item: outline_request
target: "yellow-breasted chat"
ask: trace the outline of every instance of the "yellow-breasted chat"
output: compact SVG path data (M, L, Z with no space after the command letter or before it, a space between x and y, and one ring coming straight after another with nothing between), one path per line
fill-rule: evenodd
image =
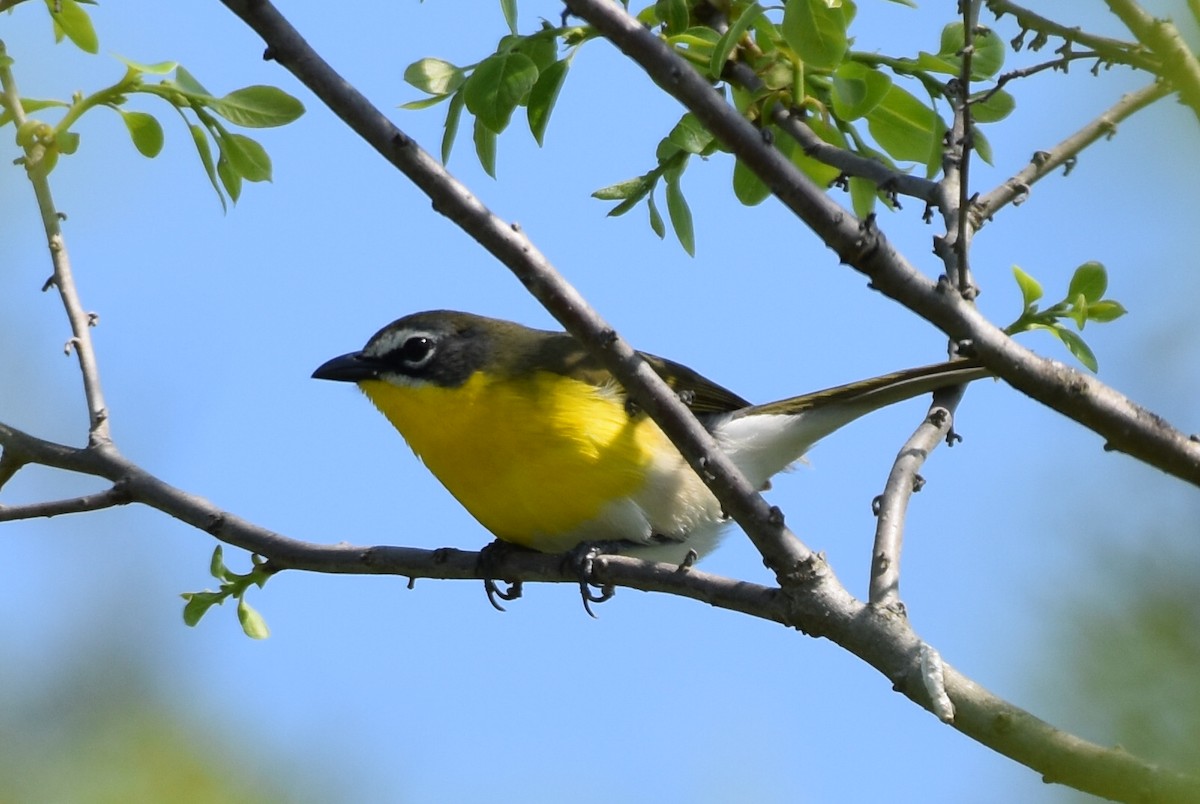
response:
M313 373L314 378L356 383L451 494L499 540L545 552L564 552L590 542L622 542L624 552L656 560L681 561L691 549L701 556L714 547L725 520L720 504L653 421L631 404L619 383L570 335L461 312L440 310L412 314L383 327L359 350L328 360ZM818 440L864 414L905 399L988 376L988 372L972 361L953 361L904 371L756 406L681 364L643 353L654 370L678 393L751 483L762 488L770 478L799 459Z

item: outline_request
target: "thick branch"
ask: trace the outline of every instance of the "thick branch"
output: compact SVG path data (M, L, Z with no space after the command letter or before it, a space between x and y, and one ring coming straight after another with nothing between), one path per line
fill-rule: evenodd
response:
M931 282L896 251L870 222L861 223L803 175L774 148L763 142L757 130L712 90L708 83L681 58L618 6L599 0L566 0L571 11L591 23L628 56L644 68L653 80L687 107L846 263L870 277L873 286L939 327L955 341L970 340L978 357L1002 379L1035 399L1094 430L1106 439L1106 448L1121 451L1196 485L1200 485L1200 445L1156 416L1090 376L1043 358L1016 343L969 304L948 284Z
M328 65L268 1L223 0L224 4L261 35L268 46L267 55L291 71L354 130L432 199L434 206L505 264L558 321L600 360L669 437L714 492L726 512L742 526L770 566L779 573L787 573L813 553L784 526L782 514L767 503L745 479L686 407L660 378L572 288L516 225L507 224L488 210L471 193Z
M595 561L594 578L599 583L682 596L829 638L877 668L904 694L922 706L929 707L919 662L924 647L903 618L857 601L840 587L818 555L799 567L784 590L621 556L601 556ZM483 579L478 553L453 549L431 550L386 546L362 547L345 544L315 544L288 538L221 510L208 501L164 483L127 461L112 448L77 449L38 439L0 423L0 444L44 465L106 478L125 491L130 501L141 502L232 544L268 558L269 567L331 573L400 575L410 578ZM1200 781L1144 765L1120 749L1108 749L1082 741L1003 701L946 666L945 687L953 702L957 729L1043 773L1049 779L1101 794L1134 800L1133 792L1155 802L1191 801L1200 796ZM574 570L564 566L560 556L511 550L486 571L508 580L578 583Z

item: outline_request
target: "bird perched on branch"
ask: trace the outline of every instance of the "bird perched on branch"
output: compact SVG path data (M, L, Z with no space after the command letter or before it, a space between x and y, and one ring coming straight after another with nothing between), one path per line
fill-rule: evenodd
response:
M720 504L655 423L632 403L615 378L571 336L462 312L440 310L413 314L393 322L372 336L362 349L328 360L313 373L314 378L356 383L454 497L500 541L556 554L594 543L620 546L620 551L653 559L679 561L691 551L700 556L713 549L725 520ZM681 398L750 482L758 488L801 457L818 440L864 414L911 397L978 379L989 374L973 361L953 361L895 373L756 406L683 365L648 354L641 355Z

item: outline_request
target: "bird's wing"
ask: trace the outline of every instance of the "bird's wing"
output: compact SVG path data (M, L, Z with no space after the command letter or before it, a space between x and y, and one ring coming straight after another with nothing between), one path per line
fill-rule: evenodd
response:
M696 414L728 413L749 406L750 402L683 365L651 354L638 352L656 372ZM600 387L619 385L609 371L604 367L569 335L563 334L562 338L544 339L536 356L530 356L538 365L560 374Z

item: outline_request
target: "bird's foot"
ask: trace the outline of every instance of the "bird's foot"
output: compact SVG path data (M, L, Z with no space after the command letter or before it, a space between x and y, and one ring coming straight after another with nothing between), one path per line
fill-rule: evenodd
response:
M507 587L503 590L497 585L496 568L506 556L514 552L527 552L527 548L497 539L480 549L477 565L484 580L485 591L491 605L501 613L507 610L496 600L511 601L520 598L523 592L522 580L506 581Z
M602 603L612 598L616 592L613 584L597 584L593 579L594 560L604 554L617 553L622 543L618 541L605 541L603 542L584 542L566 553L563 562L578 578L581 598L586 612L592 617L596 617L591 607L591 603ZM593 593L593 589L600 590Z

